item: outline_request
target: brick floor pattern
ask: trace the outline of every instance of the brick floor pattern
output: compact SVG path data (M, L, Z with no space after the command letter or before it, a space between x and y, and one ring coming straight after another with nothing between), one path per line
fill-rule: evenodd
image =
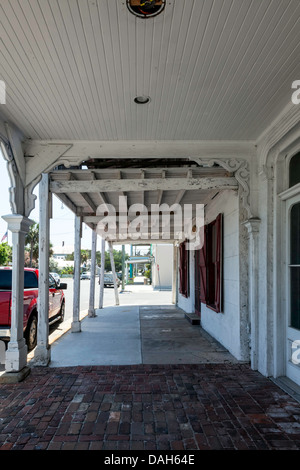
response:
M244 364L200 364L196 365L172 365L98 366L66 368L34 368L24 382L16 384L1 384L0 389L0 450L168 450L172 451L234 449L238 450L277 449L300 450L300 404L270 381Z

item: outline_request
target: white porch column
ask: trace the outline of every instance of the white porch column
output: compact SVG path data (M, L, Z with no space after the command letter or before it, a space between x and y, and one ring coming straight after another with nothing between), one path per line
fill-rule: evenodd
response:
M8 228L12 233L12 293L11 316L11 336L6 353L5 372L18 372L25 368L27 364L27 346L23 334L23 307L24 285L24 257L25 237L33 221L19 214L13 214L2 217L8 223Z
M97 236L97 232L93 230L92 233L92 238L91 259L91 275L90 286L89 305L88 316L90 317L94 317L96 316L95 311L95 282L96 262L96 258Z
M81 250L81 230L82 224L80 216L75 216L75 236L74 259L74 273L73 296L73 321L71 325L71 331L74 333L81 332L81 323L79 318L80 312L80 272Z
M39 283L38 306L38 320L37 343L34 356L35 360L35 365L40 366L46 366L49 364L51 356L49 341L49 230L49 218L50 214L49 207L50 202L49 193L49 175L43 173L39 188L39 196L40 200L39 204Z
M100 285L99 304L99 309L102 309L103 307L104 286L104 278L105 258L105 240L103 237L101 245L101 261L100 280Z
M119 298L118 287L116 281L117 275L116 277L115 265L113 255L113 250L112 243L110 242L108 243L109 247L110 257L112 271L113 275L114 283L115 301L116 305L119 305Z
M249 235L249 277L248 275L249 283L249 305L251 328L250 336L251 340L251 365L252 369L257 370L258 368L258 304L259 294L258 271L258 252L258 239L260 220L259 218L251 218L243 223L247 227Z
M176 245L174 243L173 248L173 264L172 283L172 303L175 304L177 303L177 275L178 255L178 249Z

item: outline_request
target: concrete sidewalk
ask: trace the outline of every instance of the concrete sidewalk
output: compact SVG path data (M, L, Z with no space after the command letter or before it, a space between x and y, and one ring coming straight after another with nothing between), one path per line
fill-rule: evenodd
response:
M50 367L63 367L93 365L126 365L149 364L188 364L238 362L228 351L206 333L198 326L194 326L186 319L183 311L172 305L157 306L159 305L147 306L126 305L107 307L96 311L97 316L93 318L85 317L81 324L82 331L78 333L68 332L52 344Z

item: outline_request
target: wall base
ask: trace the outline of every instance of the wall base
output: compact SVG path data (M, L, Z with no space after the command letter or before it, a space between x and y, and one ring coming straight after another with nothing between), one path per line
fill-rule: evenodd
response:
M17 383L22 381L30 374L31 370L27 365L23 369L17 372L0 372L0 383L3 384L10 384Z

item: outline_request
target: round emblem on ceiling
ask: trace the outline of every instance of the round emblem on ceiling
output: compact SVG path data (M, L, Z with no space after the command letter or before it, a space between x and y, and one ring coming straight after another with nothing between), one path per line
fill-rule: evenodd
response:
M165 0L126 0L127 6L130 12L136 16L142 18L148 18L156 16L164 10L165 6Z

